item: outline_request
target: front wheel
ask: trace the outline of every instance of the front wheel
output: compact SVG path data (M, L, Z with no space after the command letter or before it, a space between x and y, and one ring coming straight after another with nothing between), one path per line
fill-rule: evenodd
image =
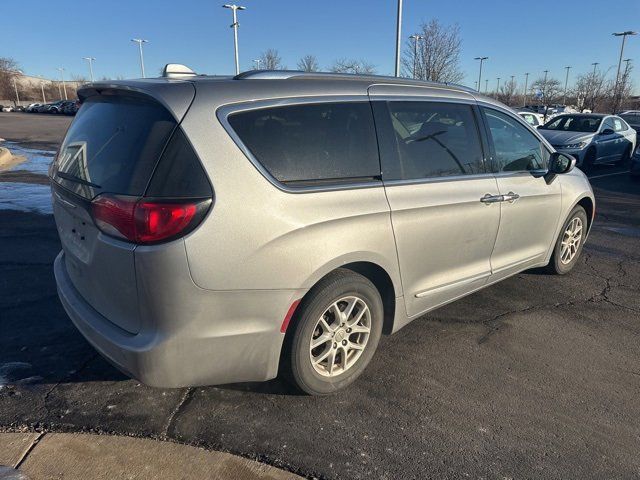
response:
M378 290L366 277L345 269L339 269L326 277L310 290L299 306L292 326L294 330L288 333L283 360L283 372L293 384L306 393L313 395L322 395L332 393L345 387L351 383L362 373L373 356L381 336L383 320L383 304Z
M549 273L563 275L570 272L576 264L581 253L587 233L587 216L584 208L580 206L576 206L569 215L557 240L549 263L546 268Z

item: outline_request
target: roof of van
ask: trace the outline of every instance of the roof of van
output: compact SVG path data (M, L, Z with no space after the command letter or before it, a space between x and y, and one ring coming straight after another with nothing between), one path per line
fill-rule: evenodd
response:
M255 100L277 96L342 95L361 95L373 87L373 93L379 95L396 95L396 90L392 87L420 87L431 90L437 96L475 99L502 106L499 102L471 88L455 84L425 81L401 77L323 72L306 72L286 70L252 70L233 76L199 75L193 73L152 78L96 82L82 86L78 93L81 100L103 89L113 89L136 90L163 97L169 94L167 88L172 91L171 98L176 91L170 84L193 84L198 90L200 99L205 98L215 104L221 104L241 101L248 96Z

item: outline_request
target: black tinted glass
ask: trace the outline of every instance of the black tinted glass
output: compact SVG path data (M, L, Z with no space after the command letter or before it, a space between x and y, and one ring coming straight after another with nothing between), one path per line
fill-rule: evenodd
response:
M141 195L147 186L152 172L176 124L174 118L159 104L138 98L118 96L101 97L97 96L88 99L81 107L66 136L53 171L54 180L78 194L90 198L102 192L107 192L132 195Z
M371 109L368 102L344 102L284 106L239 112L229 116L228 121L242 141L256 158L273 177L284 183L351 180L369 180L380 175L380 170L375 133Z
M537 137L514 118L508 115L493 109L483 109L489 130L494 152L490 165L493 172L506 171L520 171L545 169L549 154Z
M205 172L193 148L183 132L182 128L178 127L170 140L154 173L146 195L150 197L211 197L212 189Z
M399 163L397 171L385 172L385 179L411 179L483 173L482 151L478 131L472 109L469 105L437 102L415 101L388 102L388 108L397 146Z

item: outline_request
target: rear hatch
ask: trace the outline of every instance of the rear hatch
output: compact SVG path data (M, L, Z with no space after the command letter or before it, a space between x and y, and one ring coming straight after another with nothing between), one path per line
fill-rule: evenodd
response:
M173 135L180 130L178 125L192 101L195 91L191 83L174 83L170 96L171 106L164 102L162 93L167 92L166 85L159 88L160 93L135 91L117 87L93 88L80 92L83 103L67 133L58 155L50 170L54 214L65 257L66 269L73 284L81 296L97 311L117 326L131 333L138 333L141 323L136 285L135 254L136 243L104 234L96 224L91 210L96 197L112 195L128 198L142 197L151 181L158 163Z

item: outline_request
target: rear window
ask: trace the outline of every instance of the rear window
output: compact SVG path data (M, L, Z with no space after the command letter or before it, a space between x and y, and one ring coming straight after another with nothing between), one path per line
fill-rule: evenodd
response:
M300 185L324 182L365 181L380 177L380 168L376 139L371 108L368 102L342 102L283 106L245 111L232 114L228 117L228 122L244 144L268 172L280 182Z
M63 186L86 198L91 198L103 192L131 195L139 195L143 194L158 160L176 125L176 121L167 110L158 103L141 98L120 96L94 96L84 102L66 135L52 173L54 180Z

